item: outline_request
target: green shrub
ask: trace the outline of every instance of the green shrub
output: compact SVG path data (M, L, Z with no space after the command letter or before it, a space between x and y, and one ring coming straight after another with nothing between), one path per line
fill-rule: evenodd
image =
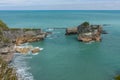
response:
M8 30L9 29L7 25L1 20L0 21L0 28L3 30Z
M15 72L14 73L14 69L8 65L8 63L4 61L3 60L0 55L0 66L1 64L0 71L0 80L18 80Z
M3 35L2 30L0 30L0 35Z
M120 75L117 75L115 78L115 80L120 80Z
M11 41L9 39L4 37L3 40L4 43L9 43Z
M85 22L81 24L81 25L85 27L89 27L90 23L89 25L89 22Z

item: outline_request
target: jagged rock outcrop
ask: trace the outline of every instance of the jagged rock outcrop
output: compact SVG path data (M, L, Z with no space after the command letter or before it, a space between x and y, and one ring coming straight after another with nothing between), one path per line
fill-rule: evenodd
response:
M40 51L40 49L39 48L35 48L31 50L32 53L36 53Z
M101 34L106 34L108 33L104 30L103 30L101 25L91 25L87 22L85 22L83 23L77 27L73 28L67 28L66 31L66 35L74 34L78 34L78 40L84 42L97 41L101 41Z
M97 41L101 41L101 40L102 26L100 25L89 25L89 23L88 22L84 22L84 23L78 26L78 40L79 40L83 42Z
M15 50L16 52L24 54L27 54L31 49L27 47L22 48L18 47L16 47Z
M35 48L31 46L22 47L18 46L16 46L15 49L16 52L24 54L28 54L30 52L35 53L40 52L40 48L36 47Z
M18 45L29 42L33 42L42 40L46 37L48 33L44 32L40 29L36 29L24 28L23 29L19 28L11 28L7 27L7 25L1 21L0 22L0 55L3 59L4 61L9 62L12 60L14 55L12 55L16 52L25 53L27 53L32 49L28 48L15 48L15 51L14 49L14 45Z
M18 37L15 41L16 45L18 45L29 42L34 42L42 40L46 37L46 34L40 34L42 35L29 36L25 35L27 36Z

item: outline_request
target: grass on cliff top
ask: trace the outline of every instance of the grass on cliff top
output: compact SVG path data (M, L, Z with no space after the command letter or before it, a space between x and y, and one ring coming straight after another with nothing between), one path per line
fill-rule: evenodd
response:
M11 31L22 30L27 31L31 31L40 30L42 29L33 28L35 29L27 28L10 28Z
M1 20L0 21L0 29L3 30L9 30L8 26Z
M120 75L116 75L118 76L115 76L115 80L120 80Z
M88 22L83 22L81 25L85 27L89 27L90 23Z
M8 66L8 63L4 61L3 60L0 56L0 80L18 80L18 79L16 75L15 71L12 67Z

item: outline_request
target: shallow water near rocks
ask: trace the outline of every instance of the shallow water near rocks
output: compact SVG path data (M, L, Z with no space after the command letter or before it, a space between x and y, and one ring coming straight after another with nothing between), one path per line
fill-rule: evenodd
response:
M9 26L14 27L31 27L35 26L39 28L41 28L48 31L52 31L53 34L50 35L43 41L32 43L30 44L36 47L45 48L39 54L35 55L22 55L16 56L16 60L14 60L16 64L15 66L21 68L18 68L18 72L23 74L20 75L23 77L23 80L113 80L113 78L116 74L120 73L120 45L119 43L120 39L119 34L120 36L120 22L119 24L120 18L120 11L0 11L0 18L4 20ZM67 36L63 35L65 34L65 30L63 29L57 29L55 30L51 28L58 27L58 28L63 27L61 28L76 26L85 21L89 21L93 24L111 24L108 26L104 26L104 29L110 34L102 35L102 42L83 43L78 41L77 40L77 35ZM23 72L21 70L25 69Z

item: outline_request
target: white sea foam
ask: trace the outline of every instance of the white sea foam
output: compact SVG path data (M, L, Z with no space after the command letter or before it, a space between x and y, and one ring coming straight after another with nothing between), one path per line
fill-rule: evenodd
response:
M16 70L19 80L34 80L33 75L29 72L30 68L31 67L28 67L26 60L26 59L30 59L33 57L31 56L30 56L26 55L28 56L17 54L16 52L14 59L12 63L15 68L16 68Z
M45 48L35 47L34 47L31 45L26 44L26 45L15 46L14 48L29 48L30 50L27 54L25 53L22 54L27 55L31 54L31 51L36 48L37 48L41 51Z
M86 44L90 44L96 41L89 41L91 42L87 42Z
M40 53L32 53L32 55L38 55Z
M30 65L28 65L26 60L32 59L32 55L37 55L38 53L33 54L32 52L31 54L31 51L29 53L25 55L24 53L24 55L19 53L15 53L14 59L13 60L11 64L15 67L17 75L19 79L20 80L34 80L34 78L33 75L28 71L32 68L28 66ZM31 48L31 50L33 49L36 48L40 48L38 49L43 50L43 48L37 47L33 47L32 45L28 45L28 43L24 44L23 44L19 46L15 46L16 49L17 47L20 48Z
M40 48L38 49L43 50L45 48Z
M51 28L49 28L45 31L53 31L55 29Z

